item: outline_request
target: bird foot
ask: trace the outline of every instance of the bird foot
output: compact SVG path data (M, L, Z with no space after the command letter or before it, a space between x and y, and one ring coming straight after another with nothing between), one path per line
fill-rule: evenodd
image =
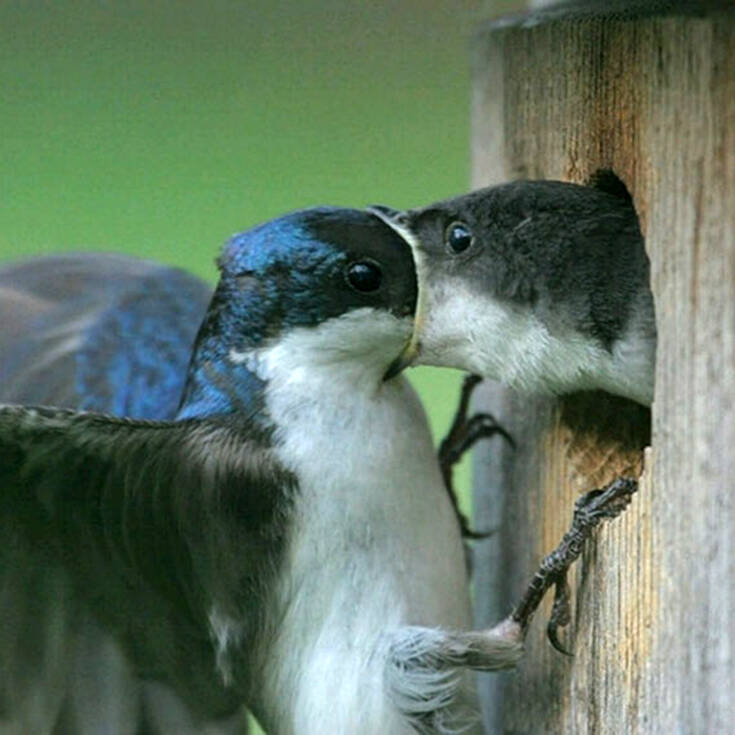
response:
M583 495L576 501L574 514L571 526L556 549L544 558L519 603L511 614L510 619L518 623L524 632L547 590L553 585L555 589L552 611L547 626L547 636L555 649L567 655L571 655L558 639L558 629L567 625L571 619L571 596L567 578L568 570L583 551L585 543L600 522L618 516L629 504L633 493L637 491L637 482L630 478L619 478L603 488L593 490Z
M438 457L443 479L459 521L463 537L475 539L488 537L489 532L479 532L472 530L467 519L459 509L453 482L453 470L464 454L479 440L497 435L501 436L515 449L515 443L511 435L488 413L477 413L469 416L469 405L472 393L483 378L476 375L468 375L464 377L459 403L450 430L439 446Z

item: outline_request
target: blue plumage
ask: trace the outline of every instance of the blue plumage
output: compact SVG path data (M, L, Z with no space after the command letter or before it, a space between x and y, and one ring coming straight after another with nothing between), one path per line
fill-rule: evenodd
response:
M242 733L242 705L250 707L270 733L448 733L471 725L475 699L468 677L446 673L454 667L496 668L514 664L522 650L517 636L455 633L470 625L465 559L460 530L420 405L404 379L385 380L386 371L410 340L418 296L417 274L409 243L379 218L366 211L322 208L295 213L232 238L219 260L220 280L212 296L202 282L167 268L127 258L77 256L10 266L0 277L0 306L10 318L0 336L0 376L4 400L53 404L94 411L22 406L0 407L0 557L0 727L20 732Z
M209 299L210 289L205 285L173 269L163 269L155 276L144 280L141 285L143 292L130 294L114 307L106 310L85 332L85 346L77 356L77 390L82 397L80 408L93 411L110 411L117 415L155 419L171 417L182 393L186 367L190 359L195 334ZM105 392L99 382L100 363L105 360Z
M314 226L323 227L333 220L343 225L354 222L357 227L368 228L374 223L363 211L321 207L293 213L232 237L225 246L219 261L222 277L215 293L216 314L221 320L217 325L217 335L229 332L238 334L241 347L255 347L276 327L310 326L331 315L342 305L334 303L334 292L329 289L314 290L313 283L330 280L330 274L337 273L349 257L343 246L337 247L324 240Z
M295 326L307 326L317 323L328 316L327 289L314 290L312 284L326 279L343 265L347 257L344 251L318 239L309 229L309 222L331 217L340 218L353 211L334 208L316 208L293 213L233 236L225 245L218 261L221 277L197 340L196 355L189 368L186 391L178 414L179 418L202 417L233 412L255 417L262 408L263 382L243 365L233 365L228 358L228 350L254 349L275 332ZM354 210L354 219L364 223L367 215Z
M121 256L73 255L8 265L0 273L0 401L80 408L0 408L0 536L0 606L6 619L0 630L0 728L39 732L171 732L172 721L176 732L243 732L238 712L244 701L276 720L277 688L264 703L260 691L271 678L259 670L267 626L281 614L268 593L276 584L288 545L300 479L272 442L285 423L266 406L269 375L248 366L253 350L275 344L299 328L307 331L314 357L324 349L334 357L335 378L343 364L369 365L370 385L381 386L382 371L409 335L417 286L410 250L397 235L367 211L322 209L299 212L232 238L220 259L221 278L213 295L204 283L175 269ZM321 407L318 384L302 377L293 395L312 412ZM362 334L357 353L341 351L341 341ZM345 419L339 431L362 432L361 423ZM352 333L331 329L345 321L356 326ZM326 460L324 451L309 450L314 459ZM37 646L42 629L54 633ZM330 324L324 336L314 327Z
M0 401L45 404L151 419L173 418L180 400L193 343L212 291L204 282L180 270L144 260L115 255L73 254L30 260L5 266L0 273L0 309L4 316L0 330Z
M376 296L381 307L396 309L402 317L412 313L415 289L409 252L396 246L395 236L386 240L384 227L378 219L361 210L320 207L295 212L234 236L227 242L218 261L221 276L197 339L194 357L190 366L179 418L201 417L233 412L257 418L262 407L263 382L243 365L230 360L231 351L242 353L255 349L289 329L315 326L352 308L373 306ZM382 293L362 293L349 286L344 270L351 262L359 262L365 251L391 265Z
M327 267L336 259L344 258L344 253L317 238L309 228L310 223L327 221L331 218L344 222L365 222L365 215L363 211L332 207L316 207L308 210L301 210L267 222L247 231L234 235L225 245L219 260L221 267L230 274L247 273L265 273L286 264L293 270L312 269L322 263Z
M177 419L203 418L235 412L252 420L259 420L263 407L263 393L266 383L245 367L240 365L235 370L212 349L213 359L198 361L191 366L187 382L187 389L182 403L177 414Z

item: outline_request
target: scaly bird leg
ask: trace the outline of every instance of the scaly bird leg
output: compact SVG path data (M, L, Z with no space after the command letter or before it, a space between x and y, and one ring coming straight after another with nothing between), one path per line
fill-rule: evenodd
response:
M564 652L556 636L557 628L566 624L571 620L567 573L570 566L578 558L594 529L602 520L615 517L626 507L637 488L636 481L629 479L619 479L600 490L594 490L579 498L576 504L572 525L557 548L543 560L520 602L510 615L491 629L476 631L447 631L435 628L402 627L391 634L389 662L387 674L390 687L402 710L419 726L428 730L451 714L451 705L460 694L461 678L447 673L464 667L487 672L515 666L522 656L524 638L532 616L549 587L554 585L556 590L552 613L548 626L548 635L555 648Z
M593 490L580 497L576 502L572 524L555 550L545 557L518 604L509 616L490 629L478 631L448 632L415 628L410 630L414 634L404 638L395 650L401 653L400 657L408 667L417 665L437 669L463 667L488 671L514 666L522 655L524 637L534 613L550 587L555 586L555 596L547 631L550 641L557 650L567 653L558 640L557 628L567 625L571 619L570 593L567 577L568 570L583 551L585 543L602 520L615 518L627 507L633 494L637 489L637 481L627 478L621 478L600 489Z
M544 558L538 570L509 619L517 623L524 633L548 588L555 585L555 595L551 615L547 627L547 634L552 645L561 652L568 653L558 640L558 628L567 625L571 619L570 594L567 579L567 571L584 550L584 544L602 520L615 518L626 508L637 488L637 482L630 478L619 478L603 488L590 491L576 501L572 524L557 548Z
M453 483L453 473L454 467L465 453L480 439L499 435L506 439L512 447L516 447L513 438L490 413L478 413L468 417L469 404L473 391L482 380L480 376L468 375L464 378L459 403L450 430L440 445L438 452L439 463L445 486L448 492L460 524L463 538L477 539L487 537L488 533L475 532L470 527L468 520L459 508L456 494Z
M558 629L571 622L571 596L567 578L568 570L581 554L587 540L602 520L615 518L626 508L637 489L637 482L630 478L619 478L603 488L587 492L576 501L572 524L557 547L543 559L538 569L512 613L491 629L481 631L459 632L443 636L442 645L429 646L434 666L465 667L482 670L492 670L513 665L522 650L522 642L533 615L550 587L555 588L552 610L547 626L548 638L556 650L569 655L558 638ZM479 439L500 434L515 448L513 437L489 414L476 414L468 418L468 410L472 392L482 379L475 375L467 375L464 381L457 410L450 431L439 447L439 462L444 480L465 537L480 538L488 535L472 531L458 507L452 481L453 468L465 451L469 450Z
M515 666L522 656L524 638L531 618L549 587L555 585L556 591L552 613L548 626L548 634L553 646L563 651L556 636L557 627L567 624L571 618L567 574L570 565L578 558L594 529L603 519L615 517L626 507L637 487L635 480L619 479L600 490L594 490L579 498L576 504L572 525L557 548L543 560L520 602L509 616L489 630L471 631L447 631L434 628L404 627L392 632L387 676L390 687L402 710L421 728L433 731L436 723L451 715L452 703L460 696L461 678L447 673L453 670L467 668L484 671L498 670Z

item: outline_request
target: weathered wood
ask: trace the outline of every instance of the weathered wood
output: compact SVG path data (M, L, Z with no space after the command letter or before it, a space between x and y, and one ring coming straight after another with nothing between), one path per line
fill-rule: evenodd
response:
M474 184L478 186L521 177L585 181L596 169L611 168L629 187L639 212L651 262L659 338L651 442L641 489L622 518L604 526L578 566L573 582L575 618L565 638L573 643L573 660L555 653L545 641L543 610L528 634L527 657L519 671L482 678L490 732L528 733L735 733L735 312L735 10L732 3L710 3L651 11L636 2L635 14L593 14L589 12L542 15L531 21L484 26L474 40ZM570 521L574 496L620 473L639 472L647 428L645 412L624 402L595 395L556 400L521 398L491 385L481 401L517 436L519 450L496 447L478 463L476 526L500 529L477 550L476 579L478 614L484 623L506 614L541 557L552 548Z

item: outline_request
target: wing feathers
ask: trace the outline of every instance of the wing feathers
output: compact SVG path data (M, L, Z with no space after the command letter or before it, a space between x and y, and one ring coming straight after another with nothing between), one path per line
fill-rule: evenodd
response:
M141 630L140 611L145 609L154 619L144 621L149 630L160 617L173 631L170 649L183 646L177 635L209 644L209 618L214 608L242 621L245 645L259 620L263 595L284 548L286 511L295 484L292 477L279 466L262 435L212 420L169 422L140 421L61 409L0 406L0 520L14 522L22 536L35 548L45 545L59 556L76 586L106 627L124 631ZM181 666L181 651L167 650L161 654L162 661L135 661L142 669ZM148 658L152 648L131 644Z

